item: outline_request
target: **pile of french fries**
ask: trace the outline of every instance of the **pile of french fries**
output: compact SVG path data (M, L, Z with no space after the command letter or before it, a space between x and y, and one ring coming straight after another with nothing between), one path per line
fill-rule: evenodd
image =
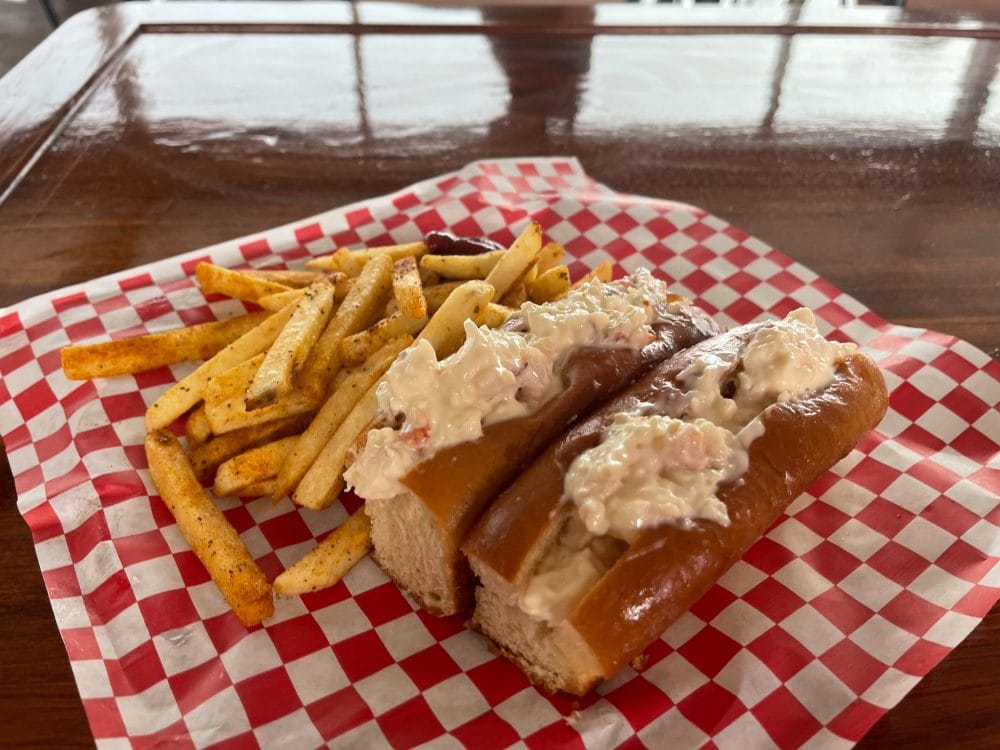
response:
M276 502L287 496L302 507L319 512L333 504L344 487L343 475L360 440L377 416L376 386L397 356L418 339L427 340L441 359L457 350L463 343L466 319L497 328L526 300L542 303L558 299L589 279L611 280L611 263L604 263L572 286L560 244L543 244L540 227L532 222L508 249L472 255L428 255L426 242L359 249L340 248L328 256L313 258L300 270L233 270L202 262L195 276L205 294L223 294L258 305L262 311L156 334L62 349L62 365L67 378L82 379L129 374L189 360L204 361L159 397L146 411L146 447L152 480L179 527L238 618L249 627L273 615L273 593L288 597L334 585L371 548L370 527L362 508L270 584L203 485L209 484L215 496L272 496ZM183 418L185 447L169 428Z

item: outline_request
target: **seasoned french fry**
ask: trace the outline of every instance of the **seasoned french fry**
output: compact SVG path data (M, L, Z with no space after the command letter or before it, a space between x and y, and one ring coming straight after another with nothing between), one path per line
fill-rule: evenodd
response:
M342 339L367 327L377 320L380 313L384 309L392 288L391 281L392 260L388 254L375 255L356 279L355 283L315 344L303 368L299 381L300 386L318 401L325 397L329 383L340 367L340 351Z
M281 309L290 304L294 304L301 300L305 293L305 289L297 288L268 295L267 295L256 300L256 303L267 310L275 311Z
M428 315L433 314L444 302L451 293L465 282L461 280L456 280L423 287L423 292L427 305ZM391 299L386 306L385 313L385 317L387 317L399 311L399 309L395 299Z
M485 325L490 328L497 328L504 324L509 316L517 311L515 309L499 304L491 302L485 306L482 313L476 320L477 324L481 325Z
M347 250L346 246L336 249L332 254L313 257L307 260L305 264L307 268L322 271L337 271L338 269L334 257L339 250Z
M183 450L176 438L168 431L158 430L147 434L145 445L151 476L159 494L176 521L179 529L209 573L227 602L241 622L248 627L255 625L273 615L274 608L271 587L237 532L211 500L199 483Z
M380 347L386 343L400 336L416 336L428 322L427 317L417 318L408 317L400 312L397 312L365 330L343 339L341 349L341 358L343 367L354 367L360 365Z
M606 260L578 280L572 285L572 289L576 289L592 280L596 279L606 283L612 281L613 271L613 266L611 261Z
M343 300L353 285L354 279L343 272L337 271L330 271L326 272L315 272L316 274L325 276L335 287L335 301L339 302ZM280 304L282 299L288 300L299 299L304 289L294 289L298 294L294 296L287 292L268 296L257 300L257 304L268 309L280 308L284 304Z
M352 374L355 368L341 368L333 378L328 389L331 394L343 384Z
M266 351L255 356L212 378L205 386L202 392L202 396L207 405L217 405L232 399L244 397L247 389L253 381L255 374L266 357Z
M236 430L214 437L190 452L190 459L196 475L200 481L208 481L213 478L219 466L229 459L245 451L272 440L301 433L310 423L311 414L307 413L288 417L276 419L266 423Z
M397 245L380 246L357 250L352 250L345 247L339 248L332 255L313 259L306 263L307 267L345 272L350 276L357 276L372 257L376 255L388 255L393 262L405 257L419 257L425 254L427 249L423 241Z
M217 403L206 401L206 415L215 435L222 435L231 431L263 424L281 418L315 412L321 402L301 389L295 389L273 403L255 410L247 410L243 394Z
M399 309L404 315L413 318L424 318L427 314L427 304L423 294L422 283L415 258L411 257L406 257L395 262L393 266L393 294Z
M420 268L418 264L418 271L422 285L425 287L440 284L442 281L440 275L435 272L428 269Z
M528 295L532 302L543 303L559 299L569 292L571 287L569 271L567 267L562 265L556 265L538 276L535 281L527 285Z
M346 247L341 247L333 253L332 257L334 269L345 273L349 276L357 276L363 268L368 259L367 257L358 255Z
M293 501L298 505L316 510L326 508L337 498L344 487L343 473L345 469L348 455L358 437L370 424L378 413L378 402L375 391L377 383L366 392L335 431L320 452L315 461L302 477L292 495Z
M420 268L437 273L442 278L455 280L484 279L505 255L506 251L499 250L473 255L425 255L420 259Z
M539 274L538 269L538 261L532 264L522 278L522 281L526 286L535 281Z
M541 246L541 227L535 222L531 222L522 232L486 277L485 281L494 287L497 299L501 299L525 274L538 257Z
M240 495L244 497L255 497L270 496L275 497L275 490L276 480L272 477L254 483L247 486L240 490ZM280 499L280 495L274 500Z
M251 449L228 460L221 465L216 473L213 490L218 497L239 495L249 486L276 476L289 451L296 444L297 436L289 436Z
M285 597L324 589L334 585L361 559L372 550L370 521L363 508L353 514L327 536L314 548L275 579L274 589L278 596Z
M275 340L294 310L294 305L290 305L265 319L257 326L223 349L161 395L147 410L145 419L146 427L150 431L166 427L197 404L205 387L211 378L266 350Z
M539 253L539 257L537 263L537 272L539 275L553 267L561 260L565 253L565 249L561 244L553 242L549 242L542 247Z
M152 334L81 346L68 346L61 350L62 368L67 378L77 380L114 376L144 371L184 361L208 359L261 323L270 313L257 312L220 321L204 323Z
M187 439L188 449L192 450L202 445L210 439L212 435L211 429L206 416L204 404L200 404L193 409L189 414L185 423L185 435Z
M328 273L328 278L335 287L335 299L338 303L343 301L354 285L356 280L342 272L336 271Z
M278 398L289 393L292 389L293 379L304 363L311 349L328 321L333 308L335 287L325 278L309 286L286 325L270 348L246 394L246 405L248 409L256 409L275 402Z
M254 301L265 296L290 289L287 285L252 276L246 273L203 262L196 267L196 279L205 294L222 294L244 300Z
M516 309L520 307L528 298L525 282L516 282L499 301L499 304Z
M360 368L342 371L347 376L323 405L309 426L299 438L279 470L276 491L279 497L291 493L340 425L368 390L374 386L402 350L412 342L412 337L402 336L387 343L372 355Z
M320 271L287 270L281 269L243 270L246 275L285 285L292 288L304 288L326 276Z
M417 338L429 340L440 360L455 351L463 344L465 338L464 321L469 318L478 319L486 305L490 302L494 294L494 288L485 281L468 281L454 290L431 318Z

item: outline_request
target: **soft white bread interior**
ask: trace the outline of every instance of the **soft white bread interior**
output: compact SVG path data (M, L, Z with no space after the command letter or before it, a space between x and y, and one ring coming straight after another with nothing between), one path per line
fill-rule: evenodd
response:
M406 492L389 499L373 499L366 501L365 508L372 522L372 537L375 559L385 572L410 594L422 608L434 614L443 615L461 611L467 603L468 576L458 569L459 551L453 537L422 500L413 493Z
M516 603L517 594L504 593L502 586L487 585L476 588L476 606L472 626L488 636L497 651L513 662L535 683L552 691L560 690L583 695L604 676L603 667L593 651L577 630L565 621L553 627L526 614Z

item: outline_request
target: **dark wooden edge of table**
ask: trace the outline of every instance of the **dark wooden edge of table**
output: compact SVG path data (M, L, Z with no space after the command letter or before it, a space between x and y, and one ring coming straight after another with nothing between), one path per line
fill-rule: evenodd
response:
M55 60L45 42L0 81L0 206L6 200L115 62L125 55L132 41L143 33L180 34L255 32L293 34L403 34L408 33L465 34L550 34L573 35L618 34L692 35L703 34L813 34L923 36L1000 39L1000 16L960 14L912 13L890 21L880 14L873 23L869 9L845 9L836 22L789 22L778 17L768 22L732 23L721 17L705 22L667 6L629 6L639 20L626 22L617 10L606 17L599 14L592 25L543 29L525 22L481 22L454 8L427 8L390 4L238 4L183 3L163 5L133 2L86 11L73 17L57 31L62 58ZM1000 635L1000 610L995 607L985 622L918 684L900 705L885 715L858 745L867 748L922 744L920 728L935 738L952 737L966 748L993 746L996 724L994 697L981 678L985 669L987 686L994 682L987 666L995 655L995 641ZM92 739L52 616L38 623L38 639L49 644L39 668L63 675L50 691L25 695L15 683L4 690L5 695L19 697L22 710L37 709L42 715L22 717L21 730L6 739L18 745L90 745ZM20 597L49 602L37 567L33 581L0 580L3 617L18 617ZM5 649L6 675L14 676L32 668L35 654ZM31 99L40 89L26 84L38 65L60 72L41 100ZM5 454L3 472L4 517L10 522L16 515L16 493ZM31 546L27 527L21 526L26 548ZM965 699L956 712L955 691ZM19 128L5 127L17 121Z

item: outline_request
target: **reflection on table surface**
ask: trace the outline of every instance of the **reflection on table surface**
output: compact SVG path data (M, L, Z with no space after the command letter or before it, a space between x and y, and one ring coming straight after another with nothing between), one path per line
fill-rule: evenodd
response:
M605 28L628 9L624 6L479 10L457 11L459 26L444 33L385 24L391 13L378 5L338 11L367 14L383 25L359 35L346 26L268 30L199 28L198 33L143 32L130 41L1 208L0 217L14 246L32 247L39 229L49 230L45 259L59 258L55 279L30 261L13 269L21 296L281 223L459 167L475 158L538 154L577 154L589 172L617 189L696 203L766 239L895 321L928 326L927 299L946 297L951 331L989 350L998 345L987 324L995 314L989 279L1000 276L1000 261L982 245L1000 220L999 165L995 145L1000 135L1000 40L935 34L775 33L764 28L748 33L650 34L636 28ZM110 46L125 34L121 13L92 16ZM778 8L785 22L800 22L809 9Z

